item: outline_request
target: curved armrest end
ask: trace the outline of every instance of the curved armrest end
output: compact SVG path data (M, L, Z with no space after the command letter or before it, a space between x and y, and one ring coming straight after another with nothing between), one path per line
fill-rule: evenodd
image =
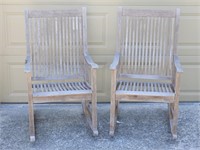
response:
M89 52L85 52L84 55L85 59L87 63L88 64L94 69L98 69L99 68L98 64L94 63L94 62L91 57L88 53Z
M119 52L116 52L112 63L110 66L111 71L112 70L116 70L119 64L120 55Z
M177 55L174 55L174 65L177 73L183 73L183 69L180 63L180 61Z

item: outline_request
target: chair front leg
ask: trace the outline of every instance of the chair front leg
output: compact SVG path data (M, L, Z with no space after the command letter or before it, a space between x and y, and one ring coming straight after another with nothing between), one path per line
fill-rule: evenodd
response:
M97 95L96 80L96 69L93 69L92 67L91 72L91 78L92 94L92 121L93 135L96 136L98 135L97 124Z
M31 96L29 96L29 103L28 101L29 109L29 127L30 137L30 141L33 142L35 141L35 132L34 117L34 113L33 104L33 100Z
M34 115L33 102L32 89L31 74L32 73L27 73L28 90L28 98L29 114L29 127L30 137L30 141L33 142L35 141L35 130L34 119Z
M174 83L175 87L175 99L174 99L175 101L171 104L170 105L170 116L171 114L170 118L171 116L170 120L171 132L174 139L178 138L177 137L177 131L178 119L179 105L179 101L180 85L180 73L176 73L175 76L175 82L174 80L175 84Z
M115 93L116 89L115 91L116 87L116 70L112 70L111 77L111 100L110 104L111 102L110 109L110 130L109 132L110 136L114 136L115 129L116 123L116 119L117 117L116 114L117 116L116 111L116 105L118 109L118 103L116 102Z

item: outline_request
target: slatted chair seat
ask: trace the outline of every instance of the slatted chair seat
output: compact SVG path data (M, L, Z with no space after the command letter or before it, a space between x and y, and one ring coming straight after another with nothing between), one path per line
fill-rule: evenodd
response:
M161 97L159 96L173 97L175 95L174 90L174 89L171 83L165 83L141 82L123 81L119 81L117 82L116 91L116 95L127 95L144 96L156 96Z
M73 8L75 9L57 10L29 10L25 11L26 35L26 41L27 53L25 67L25 71L27 75L28 87L29 121L30 141L35 142L35 131L34 116L33 103L50 102L56 101L57 102L78 101L82 102L83 111L92 130L94 136L98 135L97 124L97 107L96 84L96 72L98 65L94 63L88 52L87 41L87 27L86 8Z
M38 97L55 96L69 95L86 94L91 94L92 92L90 85L86 82L64 82L60 83L52 83L34 84L32 85L33 91L33 97Z
M118 109L120 101L159 102L163 102L168 103L171 131L173 138L177 137L178 106L179 102L180 84L180 78L182 71L183 73L177 54L177 42L179 23L179 16L180 12L179 9L175 10L140 10L123 7L119 9L118 16L117 42L115 55L112 64L110 65L111 73L111 97L110 120L110 135L113 136L114 134L116 123Z

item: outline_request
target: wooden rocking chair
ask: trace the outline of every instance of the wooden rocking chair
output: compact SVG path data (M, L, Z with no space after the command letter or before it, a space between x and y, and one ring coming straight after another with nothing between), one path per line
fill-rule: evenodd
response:
M136 10L128 8L120 8L118 14L118 30L116 52L113 62L110 67L112 73L111 78L111 99L110 122L110 135L113 136L116 124L117 115L119 102L121 101L158 102L164 102L168 103L171 130L173 138L177 138L177 131L178 110L179 100L180 78L181 73L183 72L177 54L177 42L179 23L179 18L180 10L176 8L176 11L166 10Z
M25 11L26 34L27 46L27 54L25 66L25 71L27 75L28 87L29 120L30 140L35 141L34 113L33 106L33 102L71 101L82 101L83 110L89 123L94 135L98 135L97 124L97 109L96 86L96 72L98 65L94 63L88 53L87 44L87 37L86 8L79 8L75 9L42 11L31 10L33 11Z

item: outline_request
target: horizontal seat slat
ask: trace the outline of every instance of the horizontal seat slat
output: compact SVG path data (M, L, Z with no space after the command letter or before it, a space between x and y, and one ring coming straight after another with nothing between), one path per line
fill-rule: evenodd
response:
M84 94L88 94L92 93L92 91L90 85L89 87L86 82L72 82L68 83L50 83L34 84L32 85L33 91L33 97L53 96L59 95L57 96L66 95L71 95ZM83 87L83 86L81 87L80 85L87 85Z
M150 96L174 96L175 94L174 93L160 92L151 92L137 91L122 91L118 90L120 91L116 91L116 94L119 95L135 95Z
M153 96L173 96L175 95L173 87L171 83L160 83L142 82L124 81L118 81L117 83L116 90L116 94L119 95L136 95Z
M47 92L39 92L33 93L33 97L42 97L53 96L57 96L72 95L77 95L86 94L90 94L93 92L90 90L78 90L76 91L61 91Z
M129 78L144 79L155 79L166 80L170 80L173 79L169 76L154 75L152 75L144 74L146 75L142 74L119 74L119 78Z
M83 75L67 75L63 76L51 77L32 77L32 80L36 81L43 80L58 80L73 79L83 79Z

